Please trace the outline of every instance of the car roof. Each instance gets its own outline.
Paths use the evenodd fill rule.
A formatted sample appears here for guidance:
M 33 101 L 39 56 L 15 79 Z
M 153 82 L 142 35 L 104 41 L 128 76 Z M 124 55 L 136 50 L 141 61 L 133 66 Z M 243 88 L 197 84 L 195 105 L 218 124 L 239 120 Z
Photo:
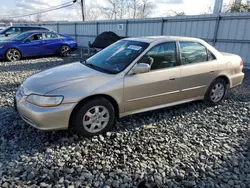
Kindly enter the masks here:
M 24 25 L 13 25 L 8 27 L 30 27 L 33 28 L 31 27 L 38 28 L 45 28 L 45 26 L 38 26 Z
M 46 32 L 55 33 L 55 32 L 47 30 L 30 30 L 32 31 L 27 31 L 22 33 L 31 33 L 29 34 L 38 33 L 42 33 Z
M 127 39 L 131 40 L 150 43 L 156 42 L 155 43 L 159 42 L 172 41 L 196 41 L 198 42 L 203 41 L 201 39 L 189 37 L 173 36 L 146 36 L 142 37 L 138 37 L 126 38 L 122 40 L 129 40 Z

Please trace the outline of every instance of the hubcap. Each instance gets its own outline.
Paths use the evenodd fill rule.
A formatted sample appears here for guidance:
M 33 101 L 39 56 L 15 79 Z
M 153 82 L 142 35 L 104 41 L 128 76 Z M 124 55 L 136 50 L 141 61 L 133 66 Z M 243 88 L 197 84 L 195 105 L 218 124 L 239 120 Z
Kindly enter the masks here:
M 18 51 L 13 49 L 11 50 L 10 50 L 7 52 L 7 56 L 9 60 L 14 61 L 19 60 L 20 59 L 20 55 Z
M 62 53 L 64 56 L 69 55 L 69 47 L 67 46 L 63 46 L 62 49 Z
M 211 99 L 213 102 L 217 102 L 221 100 L 223 97 L 225 90 L 225 88 L 223 84 L 219 83 L 217 83 L 217 85 L 216 83 L 212 89 L 211 94 Z
M 95 106 L 93 107 L 87 111 L 83 118 L 83 125 L 85 129 L 86 130 L 91 133 L 95 133 L 100 131 L 104 129 L 107 125 L 109 121 L 109 113 L 107 109 L 103 106 Z

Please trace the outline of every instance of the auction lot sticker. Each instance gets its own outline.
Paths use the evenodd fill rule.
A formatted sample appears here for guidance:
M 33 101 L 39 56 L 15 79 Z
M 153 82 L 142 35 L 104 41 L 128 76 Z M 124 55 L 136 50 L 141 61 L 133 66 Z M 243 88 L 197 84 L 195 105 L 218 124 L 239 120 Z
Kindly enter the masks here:
M 142 47 L 141 46 L 131 45 L 126 48 L 134 50 L 139 51 Z

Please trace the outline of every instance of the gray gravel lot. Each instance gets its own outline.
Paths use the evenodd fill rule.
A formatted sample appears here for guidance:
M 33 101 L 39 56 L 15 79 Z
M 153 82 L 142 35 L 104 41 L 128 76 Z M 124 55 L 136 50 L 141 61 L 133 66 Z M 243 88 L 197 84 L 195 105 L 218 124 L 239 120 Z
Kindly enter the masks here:
M 105 135 L 88 139 L 69 131 L 47 132 L 41 132 L 23 122 L 13 108 L 13 96 L 20 83 L 29 76 L 35 73 L 48 68 L 72 62 L 78 58 L 49 57 L 37 59 L 28 59 L 17 62 L 0 62 L 0 186 L 5 187 L 25 186 L 30 187 L 107 187 L 135 187 L 142 180 L 146 180 L 150 183 L 156 182 L 162 187 L 234 187 L 239 188 L 250 187 L 250 71 L 245 71 L 246 75 L 243 85 L 230 91 L 221 105 L 213 107 L 206 105 L 202 102 L 196 102 L 146 113 L 131 116 L 121 119 L 113 130 Z

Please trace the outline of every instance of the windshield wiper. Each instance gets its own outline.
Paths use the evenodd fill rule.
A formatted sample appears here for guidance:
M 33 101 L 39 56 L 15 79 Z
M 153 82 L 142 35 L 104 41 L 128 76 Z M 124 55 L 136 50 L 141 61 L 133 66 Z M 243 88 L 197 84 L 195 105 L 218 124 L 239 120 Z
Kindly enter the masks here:
M 95 65 L 87 62 L 86 60 L 83 60 L 79 62 L 81 62 L 81 63 L 87 66 L 99 71 L 102 72 L 110 74 L 115 74 L 118 72 L 114 71 L 105 69 L 101 67 Z
M 85 60 L 81 60 L 80 63 L 85 64 L 87 64 L 87 61 Z

